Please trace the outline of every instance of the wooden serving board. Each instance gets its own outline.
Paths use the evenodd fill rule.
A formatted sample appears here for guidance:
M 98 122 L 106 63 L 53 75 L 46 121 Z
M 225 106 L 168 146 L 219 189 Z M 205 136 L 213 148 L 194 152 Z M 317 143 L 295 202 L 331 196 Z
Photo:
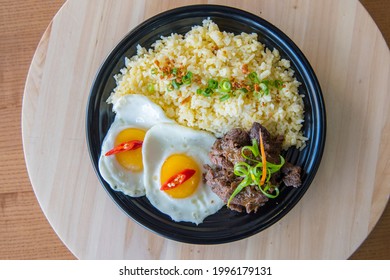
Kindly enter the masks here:
M 390 57 L 389 49 L 372 19 L 358 1 L 281 0 L 245 1 L 132 1 L 128 0 L 86 1 L 68 0 L 56 16 L 44 34 L 33 59 L 25 87 L 22 116 L 23 143 L 28 172 L 39 203 L 55 231 L 77 258 L 85 259 L 344 259 L 349 257 L 367 236 L 377 222 L 389 199 L 390 187 L 389 159 L 390 155 L 390 117 L 388 108 L 390 103 Z M 244 240 L 222 245 L 191 245 L 168 240 L 149 231 L 128 218 L 115 204 L 100 185 L 92 167 L 87 148 L 85 136 L 86 103 L 94 76 L 107 55 L 123 36 L 143 20 L 168 9 L 196 3 L 220 4 L 237 7 L 259 15 L 275 25 L 293 39 L 310 61 L 320 81 L 326 105 L 328 129 L 324 156 L 316 177 L 308 191 L 295 208 L 277 223 L 264 231 Z

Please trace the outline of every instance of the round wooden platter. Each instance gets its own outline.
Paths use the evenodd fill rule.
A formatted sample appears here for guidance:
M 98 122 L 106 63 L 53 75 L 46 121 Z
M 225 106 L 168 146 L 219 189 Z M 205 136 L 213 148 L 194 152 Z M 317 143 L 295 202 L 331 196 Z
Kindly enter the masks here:
M 389 78 L 390 62 L 389 50 L 381 34 L 369 15 L 358 1 L 281 0 L 277 1 L 112 1 L 82 1 L 70 0 L 65 3 L 45 32 L 34 56 L 25 87 L 22 115 L 23 144 L 28 171 L 37 198 L 52 227 L 75 256 L 82 259 L 347 259 L 367 236 L 377 222 L 389 199 L 390 187 L 389 161 L 390 153 Z M 94 172 L 89 156 L 85 136 L 85 115 L 89 91 L 96 72 L 107 55 L 123 36 L 142 21 L 164 10 L 196 3 L 220 4 L 237 7 L 257 14 L 275 25 L 291 37 L 309 59 L 321 84 L 326 105 L 328 131 L 323 159 L 316 177 L 308 191 L 294 209 L 277 223 L 264 231 L 244 240 L 220 245 L 192 245 L 171 241 L 149 231 L 128 218 L 114 203 L 100 184 Z

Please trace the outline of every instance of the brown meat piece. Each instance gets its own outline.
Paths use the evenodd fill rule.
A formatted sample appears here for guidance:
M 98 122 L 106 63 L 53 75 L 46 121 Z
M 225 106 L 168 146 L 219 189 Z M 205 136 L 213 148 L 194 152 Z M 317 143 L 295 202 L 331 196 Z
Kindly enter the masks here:
M 204 175 L 204 180 L 211 188 L 226 204 L 233 192 L 244 178 L 234 175 L 234 165 L 245 160 L 242 156 L 242 147 L 252 145 L 252 139 L 256 139 L 260 148 L 260 132 L 262 138 L 267 161 L 276 164 L 280 164 L 280 155 L 282 151 L 283 136 L 279 136 L 273 137 L 263 126 L 258 123 L 254 123 L 248 132 L 242 129 L 237 128 L 231 130 L 220 139 L 216 140 L 209 154 L 210 159 L 214 166 L 205 165 L 206 172 Z M 230 209 L 240 212 L 245 211 L 248 213 L 255 212 L 269 200 L 259 189 L 258 186 L 247 186 L 233 198 L 229 205 Z M 287 186 L 298 187 L 301 183 L 301 168 L 286 162 L 280 171 L 271 176 L 270 183 L 274 186 L 280 185 L 282 182 Z M 247 157 L 252 153 L 249 150 Z
M 241 182 L 242 178 L 235 176 L 231 171 L 224 169 L 212 169 L 209 165 L 204 165 L 207 171 L 205 175 L 205 179 L 209 184 L 213 192 L 217 194 L 226 204 L 234 191 Z M 233 198 L 229 205 L 229 209 L 235 210 L 239 212 L 245 211 L 249 213 L 253 212 L 256 213 L 259 207 L 263 206 L 265 202 L 269 199 L 260 192 L 255 186 L 247 186 L 238 194 Z
M 250 144 L 250 135 L 244 130 L 239 128 L 235 128 L 226 133 L 227 134 L 223 137 L 224 139 L 224 141 L 231 142 L 231 144 L 235 147 L 241 147 Z
M 241 148 L 246 145 L 250 145 L 250 140 L 249 136 L 247 132 L 241 129 L 232 129 L 221 139 L 217 139 L 212 148 L 209 154 L 210 159 L 212 163 L 218 166 L 229 169 L 233 169 L 235 163 L 240 162 L 244 160 L 241 154 Z
M 217 139 L 213 145 L 210 152 L 209 153 L 209 157 L 212 163 L 225 169 L 232 169 L 234 166 L 228 159 L 227 160 L 224 154 L 224 151 L 221 145 L 223 144 L 222 139 Z
M 302 173 L 301 167 L 297 166 L 294 165 L 288 162 L 286 162 L 281 169 L 281 172 L 283 175 L 282 179 L 284 183 L 286 186 L 299 187 L 301 184 L 301 171 Z
M 262 194 L 260 190 L 257 187 L 253 186 L 247 186 L 238 194 L 233 198 L 229 205 L 229 209 L 235 210 L 239 212 L 246 211 L 247 213 L 251 213 L 252 212 L 256 213 L 259 208 L 265 204 L 268 200 L 268 198 Z M 233 192 L 235 188 L 231 191 Z
M 260 148 L 260 140 L 259 133 L 261 133 L 265 152 L 266 154 L 267 161 L 275 164 L 279 164 L 280 162 L 280 155 L 282 151 L 282 144 L 285 138 L 281 135 L 275 136 L 277 137 L 272 137 L 268 131 L 261 125 L 260 124 L 255 122 L 250 130 L 249 134 L 251 139 L 256 139 L 258 143 L 258 144 Z

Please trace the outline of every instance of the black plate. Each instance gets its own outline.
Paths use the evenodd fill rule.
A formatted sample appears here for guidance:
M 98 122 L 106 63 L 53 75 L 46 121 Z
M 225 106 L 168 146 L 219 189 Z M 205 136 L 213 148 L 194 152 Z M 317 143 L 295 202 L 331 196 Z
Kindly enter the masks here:
M 87 108 L 86 129 L 87 139 L 90 155 L 96 172 L 102 184 L 112 198 L 123 211 L 140 224 L 154 232 L 171 239 L 178 241 L 197 244 L 216 244 L 229 242 L 245 238 L 261 231 L 275 223 L 291 210 L 306 192 L 314 177 L 320 163 L 324 147 L 326 128 L 326 120 L 324 103 L 320 87 L 316 77 L 309 63 L 297 46 L 281 31 L 263 19 L 247 12 L 229 7 L 210 5 L 193 5 L 179 8 L 162 13 L 147 20 L 131 31 L 114 49 L 109 55 L 99 70 L 92 87 Z M 257 214 L 242 214 L 231 211 L 224 207 L 214 215 L 207 217 L 203 223 L 197 226 L 191 223 L 172 221 L 170 217 L 160 212 L 150 204 L 146 197 L 132 198 L 112 190 L 99 174 L 98 163 L 102 142 L 114 118 L 112 107 L 105 102 L 116 85 L 113 76 L 119 72 L 124 66 L 124 58 L 133 56 L 136 52 L 136 48 L 138 44 L 147 48 L 162 36 L 167 36 L 173 33 L 186 33 L 195 25 L 202 25 L 202 20 L 208 17 L 213 20 L 221 30 L 238 34 L 242 32 L 259 34 L 258 39 L 270 49 L 277 48 L 283 58 L 290 60 L 291 66 L 295 71 L 296 77 L 302 84 L 299 89 L 304 96 L 305 116 L 304 135 L 309 138 L 306 148 L 301 151 L 294 149 L 287 151 L 287 160 L 302 167 L 304 171 L 302 187 L 296 189 L 292 188 L 283 188 L 277 198 L 268 202 L 265 206 L 261 207 Z

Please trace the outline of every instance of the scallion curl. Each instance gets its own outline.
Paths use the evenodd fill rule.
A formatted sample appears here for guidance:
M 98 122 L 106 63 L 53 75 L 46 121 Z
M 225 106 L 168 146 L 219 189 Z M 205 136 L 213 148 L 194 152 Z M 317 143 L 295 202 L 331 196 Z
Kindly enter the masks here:
M 253 84 L 259 84 L 260 82 L 260 81 L 256 72 L 252 72 L 248 74 L 248 77 Z
M 265 95 L 268 95 L 269 94 L 269 90 L 268 83 L 267 83 L 263 81 L 263 83 L 262 81 L 259 85 L 262 91 Z
M 208 82 L 208 87 L 212 89 L 217 89 L 218 87 L 218 81 L 217 81 L 213 79 L 209 79 Z
M 213 94 L 213 90 L 209 88 L 204 89 L 198 88 L 197 90 L 197 94 L 198 94 L 202 95 L 206 97 L 209 97 Z
M 231 82 L 227 79 L 223 79 L 219 84 L 218 87 L 219 91 L 226 93 L 231 91 L 232 87 L 232 86 Z
M 261 155 L 258 144 L 256 139 L 252 139 L 252 146 L 244 146 L 241 150 L 241 155 L 246 161 L 235 163 L 233 172 L 236 176 L 243 177 L 243 179 L 239 185 L 236 188 L 230 197 L 227 204 L 229 205 L 233 198 L 238 194 L 246 187 L 252 185 L 257 186 L 260 191 L 267 197 L 271 199 L 276 198 L 279 194 L 279 190 L 277 186 L 271 185 L 270 181 L 272 174 L 278 172 L 285 163 L 285 159 L 280 155 L 280 164 L 274 164 L 267 161 L 264 167 L 263 166 L 264 164 L 262 160 Z M 261 178 L 263 175 L 263 169 L 266 167 L 266 179 L 264 184 L 261 184 Z M 247 155 L 247 151 L 250 151 L 250 156 Z
M 278 89 L 281 89 L 283 86 L 283 82 L 280 80 L 275 80 L 274 83 L 274 87 Z
M 192 76 L 193 76 L 192 72 L 188 71 L 185 76 L 182 77 L 182 80 L 183 84 L 190 84 L 192 81 Z

